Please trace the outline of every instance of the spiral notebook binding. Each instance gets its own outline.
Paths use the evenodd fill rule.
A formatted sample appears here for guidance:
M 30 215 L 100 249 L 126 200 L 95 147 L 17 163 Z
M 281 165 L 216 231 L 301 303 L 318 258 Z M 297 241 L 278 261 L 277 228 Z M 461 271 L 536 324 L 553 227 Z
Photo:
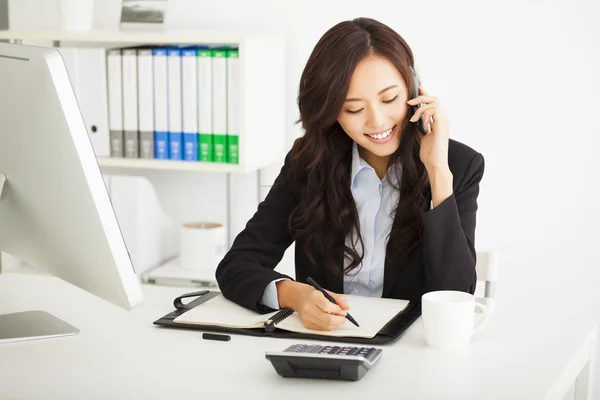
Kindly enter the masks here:
M 272 318 L 268 320 L 264 323 L 264 327 L 266 331 L 271 332 L 275 330 L 275 325 L 279 323 L 294 313 L 294 310 L 288 308 L 284 308 L 286 309 L 283 309 L 272 317 Z
M 286 318 L 293 314 L 294 311 L 291 309 L 285 309 L 281 312 L 275 315 L 272 320 L 273 320 L 273 323 L 276 324 L 280 322 Z

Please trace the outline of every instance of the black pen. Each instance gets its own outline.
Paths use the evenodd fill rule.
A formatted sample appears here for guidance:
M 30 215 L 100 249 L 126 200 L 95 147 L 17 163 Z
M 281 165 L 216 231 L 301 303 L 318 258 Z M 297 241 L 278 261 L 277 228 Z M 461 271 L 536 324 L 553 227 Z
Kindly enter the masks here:
M 308 283 L 316 289 L 320 291 L 329 301 L 337 305 L 337 304 L 333 298 L 315 281 L 310 277 L 307 278 Z M 351 315 L 347 313 L 346 318 L 357 327 L 359 327 L 359 325 L 356 321 Z

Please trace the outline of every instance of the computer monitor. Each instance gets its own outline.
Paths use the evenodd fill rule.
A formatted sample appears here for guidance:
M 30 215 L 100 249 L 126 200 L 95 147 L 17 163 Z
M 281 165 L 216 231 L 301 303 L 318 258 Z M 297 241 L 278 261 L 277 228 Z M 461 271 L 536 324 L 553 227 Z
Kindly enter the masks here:
M 50 48 L 0 43 L 0 249 L 29 264 L 43 269 L 56 276 L 116 305 L 129 310 L 143 302 L 141 288 L 114 213 L 101 171 L 99 167 L 62 58 L 58 50 Z M 77 328 L 48 314 L 36 312 L 0 315 L 0 342 L 73 334 L 77 332 Z

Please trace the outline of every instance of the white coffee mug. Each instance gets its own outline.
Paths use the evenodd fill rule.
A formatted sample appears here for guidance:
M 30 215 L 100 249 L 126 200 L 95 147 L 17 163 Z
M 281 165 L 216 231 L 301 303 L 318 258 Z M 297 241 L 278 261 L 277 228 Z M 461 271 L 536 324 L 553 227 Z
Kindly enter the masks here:
M 58 7 L 59 25 L 62 30 L 69 31 L 91 31 L 93 27 L 94 11 L 94 0 L 58 0 Z
M 472 335 L 482 330 L 489 323 L 490 314 L 488 309 L 482 304 L 475 302 L 475 297 L 467 292 L 449 291 L 435 291 L 427 293 L 422 296 L 422 319 L 425 338 L 429 346 L 438 349 L 452 349 L 465 347 L 469 342 Z M 475 308 L 481 308 L 482 318 L 474 325 Z
M 181 236 L 180 247 L 180 257 L 181 265 L 184 269 L 197 270 L 214 273 L 218 264 L 225 255 L 226 247 L 226 229 L 222 224 L 211 222 L 190 222 L 182 225 L 180 229 Z

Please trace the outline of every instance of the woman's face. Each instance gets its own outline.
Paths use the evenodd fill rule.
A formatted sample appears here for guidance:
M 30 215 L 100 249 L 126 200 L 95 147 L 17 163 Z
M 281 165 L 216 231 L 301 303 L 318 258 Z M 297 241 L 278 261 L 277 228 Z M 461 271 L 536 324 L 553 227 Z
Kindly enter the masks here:
M 400 128 L 409 111 L 407 87 L 400 73 L 393 64 L 386 59 L 375 56 L 368 56 L 359 62 L 352 75 L 345 103 L 337 119 L 343 129 L 360 147 L 362 157 L 371 158 L 370 154 L 381 157 L 388 157 L 396 151 L 400 142 Z

